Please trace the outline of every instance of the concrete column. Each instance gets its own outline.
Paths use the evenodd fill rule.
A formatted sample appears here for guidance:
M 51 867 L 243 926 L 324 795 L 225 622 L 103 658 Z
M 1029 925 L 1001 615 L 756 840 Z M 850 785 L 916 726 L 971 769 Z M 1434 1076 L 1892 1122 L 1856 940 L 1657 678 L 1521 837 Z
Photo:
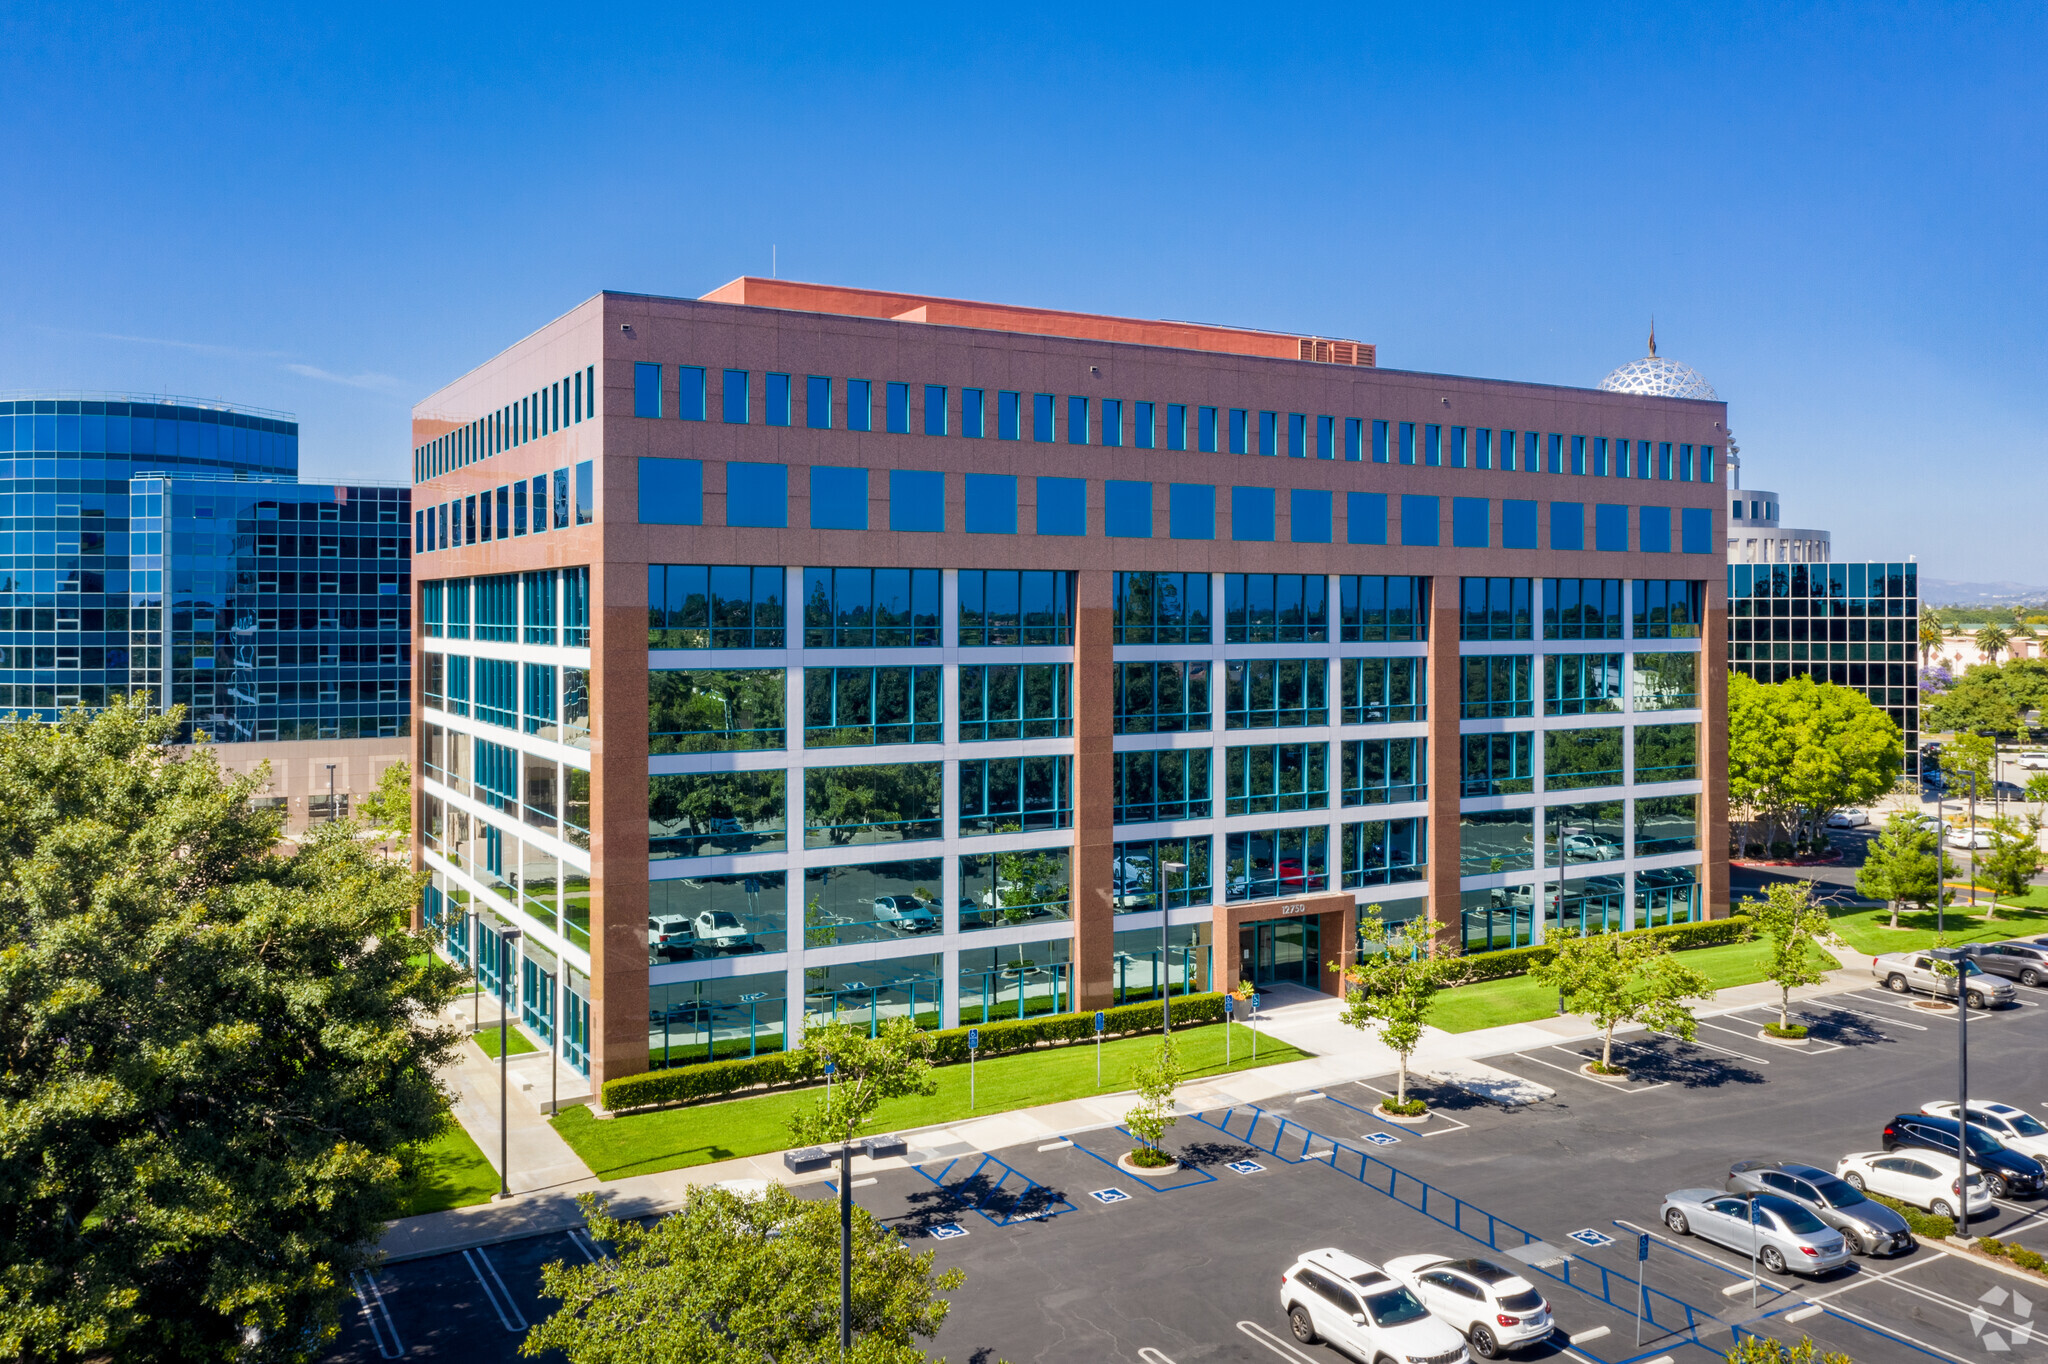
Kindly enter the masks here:
M 645 721 L 648 706 L 647 589 L 644 565 L 606 563 L 596 551 L 590 566 L 591 627 L 592 901 L 591 932 L 592 1030 L 591 1083 L 600 1092 L 604 1081 L 648 1069 L 647 1022 L 649 983 L 644 925 L 649 904 L 647 798 L 649 749 Z M 602 543 L 595 532 L 584 532 L 593 551 Z
M 1459 734 L 1460 699 L 1458 578 L 1441 576 L 1433 582 L 1429 617 L 1428 666 L 1429 883 L 1431 911 L 1441 926 L 1436 939 L 1438 954 L 1457 955 L 1463 950 L 1460 910 L 1459 819 L 1461 762 Z
M 1701 886 L 1702 913 L 1707 918 L 1728 917 L 1731 901 L 1729 857 L 1728 782 L 1729 745 L 1727 724 L 1728 622 L 1725 575 L 1709 577 L 1699 668 L 1701 723 L 1697 748 L 1702 782 L 1699 817 L 1699 833 L 1702 851 Z
M 1112 576 L 1107 570 L 1077 572 L 1074 613 L 1074 838 L 1071 871 L 1071 896 L 1074 909 L 1074 989 L 1079 1009 L 1107 1008 L 1113 997 L 1114 905 L 1111 892 L 1113 847 L 1113 639 Z

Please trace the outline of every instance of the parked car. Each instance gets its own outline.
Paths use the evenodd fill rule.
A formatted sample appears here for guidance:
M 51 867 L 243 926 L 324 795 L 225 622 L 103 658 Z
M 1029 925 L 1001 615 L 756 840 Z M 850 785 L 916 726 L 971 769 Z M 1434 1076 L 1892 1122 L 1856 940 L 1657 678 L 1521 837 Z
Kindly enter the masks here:
M 686 915 L 650 917 L 648 921 L 648 943 L 651 954 L 670 960 L 685 960 L 694 956 L 695 936 L 692 921 Z
M 1922 992 L 1953 1000 L 1957 992 L 1957 976 L 1936 970 L 1937 960 L 1927 951 L 1888 953 L 1871 958 L 1872 975 L 1895 993 Z M 2016 999 L 2016 991 L 2006 981 L 1985 974 L 1975 961 L 1967 957 L 1957 964 L 1965 981 L 1964 993 L 1969 1007 L 1985 1008 L 1992 1004 L 2007 1004 Z
M 2036 1158 L 2006 1148 L 2000 1140 L 1984 1128 L 1971 1123 L 1967 1135 L 1972 1165 L 1983 1169 L 1992 1198 L 2039 1193 L 2048 1174 Z M 1883 1128 L 1883 1145 L 1887 1152 L 1910 1148 L 1933 1150 L 1953 1157 L 1957 1150 L 1957 1120 L 1953 1117 L 1910 1113 L 1897 1116 Z
M 1993 846 L 1989 830 L 1966 824 L 1950 826 L 1945 836 L 1945 841 L 1949 847 L 1966 850 L 1988 850 Z
M 932 906 L 913 895 L 882 895 L 873 900 L 874 921 L 903 933 L 919 933 L 935 931 L 939 928 L 939 920 Z
M 1452 1326 L 1434 1317 L 1410 1289 L 1373 1264 L 1339 1249 L 1329 1248 L 1306 1252 L 1281 1276 L 1281 1304 L 1296 1340 L 1305 1345 L 1325 1341 L 1358 1360 L 1411 1360 L 1423 1364 L 1463 1364 L 1469 1358 L 1464 1340 Z
M 1564 852 L 1568 858 L 1595 861 L 1606 861 L 1618 859 L 1622 856 L 1620 845 L 1616 840 L 1600 834 L 1581 832 L 1564 835 L 1562 840 Z
M 1866 810 L 1851 807 L 1838 810 L 1831 814 L 1825 822 L 1829 827 L 1842 828 L 1855 828 L 1866 827 L 1871 824 L 1871 818 Z
M 2011 781 L 2001 779 L 1992 782 L 1989 794 L 1998 800 L 2021 800 L 2025 798 L 2025 793 L 2022 787 Z
M 1936 1215 L 1954 1217 L 1958 1194 L 1954 1164 L 1941 1165 L 1920 1154 L 1866 1152 L 1847 1155 L 1838 1163 L 1837 1171 L 1843 1183 L 1912 1204 Z M 1973 1218 L 1991 1206 L 1991 1197 L 1982 1174 L 1971 1171 L 1967 1212 Z
M 1386 1262 L 1386 1272 L 1413 1291 L 1432 1315 L 1462 1331 L 1472 1354 L 1491 1360 L 1508 1350 L 1548 1338 L 1555 1326 L 1548 1304 L 1536 1287 L 1515 1270 L 1481 1258 L 1454 1259 L 1437 1254 L 1399 1256 Z
M 1900 1255 L 1916 1245 L 1906 1220 L 1892 1209 L 1865 1196 L 1862 1191 L 1823 1169 L 1800 1163 L 1752 1159 L 1732 1165 L 1726 1188 L 1735 1193 L 1771 1193 L 1794 1201 L 1843 1235 L 1851 1255 Z
M 1969 1109 L 1970 1124 L 1990 1132 L 2006 1148 L 2048 1163 L 2048 1127 L 2022 1108 L 2001 1102 L 1972 1100 Z M 1922 1114 L 1954 1118 L 1957 1105 L 1952 1101 L 1937 1101 L 1922 1105 Z
M 1845 1265 L 1851 1260 L 1844 1237 L 1795 1201 L 1773 1194 L 1740 1194 L 1708 1189 L 1686 1189 L 1666 1195 L 1659 1217 L 1675 1235 L 1692 1234 L 1754 1258 L 1768 1272 L 1816 1274 Z
M 2018 766 L 2030 770 L 2048 770 L 2048 751 L 2024 751 L 2016 759 Z
M 2048 979 L 2048 939 L 2019 939 L 1996 943 L 1972 943 L 1959 945 L 1956 950 L 1968 955 L 1979 968 L 1987 973 L 2013 979 L 2029 987 L 2038 986 Z
M 729 952 L 745 947 L 751 936 L 736 915 L 729 911 L 705 910 L 696 915 L 693 924 L 698 942 L 715 950 Z

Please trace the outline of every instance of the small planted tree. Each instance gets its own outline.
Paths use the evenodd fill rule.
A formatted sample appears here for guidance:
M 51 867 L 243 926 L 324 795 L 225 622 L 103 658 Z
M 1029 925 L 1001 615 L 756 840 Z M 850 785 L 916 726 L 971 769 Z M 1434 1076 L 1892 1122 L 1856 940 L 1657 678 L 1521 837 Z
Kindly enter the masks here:
M 2024 820 L 2008 816 L 1992 820 L 1987 830 L 1991 845 L 1976 866 L 1979 879 L 1993 894 L 1986 912 L 1987 921 L 1996 917 L 1999 896 L 2018 897 L 2027 893 L 2033 877 L 2042 869 L 2043 855 L 2039 843 L 2040 820 L 2029 814 Z
M 1774 1338 L 1755 1334 L 1743 1334 L 1740 1340 L 1725 1354 L 1727 1364 L 1852 1364 L 1851 1357 L 1843 1353 L 1831 1351 L 1822 1352 L 1810 1336 L 1802 1335 L 1798 1342 L 1788 1347 Z
M 1807 1034 L 1804 1026 L 1793 1027 L 1788 1016 L 1790 989 L 1820 982 L 1826 974 L 1815 958 L 1817 940 L 1829 930 L 1829 920 L 1824 908 L 1811 903 L 1812 883 L 1801 880 L 1794 882 L 1775 882 L 1766 887 L 1764 899 L 1746 905 L 1756 930 L 1767 937 L 1771 946 L 1766 961 L 1766 978 L 1781 988 L 1780 1020 L 1774 1025 L 1766 1024 L 1766 1032 L 1779 1037 L 1802 1038 Z
M 1858 871 L 1856 886 L 1860 896 L 1887 901 L 1890 911 L 1889 927 L 1897 930 L 1900 904 L 1912 904 L 1922 909 L 1940 902 L 1944 892 L 1941 885 L 1936 833 L 1919 822 L 1914 815 L 1904 811 L 1894 813 L 1868 846 L 1864 865 Z
M 1161 1147 L 1165 1131 L 1177 1121 L 1175 1110 L 1175 1092 L 1184 1075 L 1171 1035 L 1161 1037 L 1159 1048 L 1151 1060 L 1133 1068 L 1132 1081 L 1140 1101 L 1126 1113 L 1124 1126 L 1144 1145 L 1130 1153 L 1131 1164 L 1146 1168 L 1160 1168 L 1174 1164 L 1173 1159 Z
M 1338 968 L 1346 987 L 1344 1023 L 1368 1032 L 1398 1057 L 1397 1090 L 1392 1100 L 1382 1098 L 1380 1106 L 1392 1113 L 1417 1117 L 1427 1108 L 1420 1098 L 1411 1103 L 1405 1094 L 1409 1060 L 1422 1038 L 1429 1009 L 1444 981 L 1446 961 L 1427 953 L 1440 926 L 1429 916 L 1390 930 L 1383 920 L 1380 906 L 1368 906 L 1360 922 L 1360 958 L 1354 965 Z
M 1531 966 L 1530 977 L 1559 989 L 1569 1010 L 1592 1018 L 1602 1031 L 1602 1055 L 1589 1069 L 1606 1076 L 1627 1073 L 1612 1062 L 1613 1033 L 1621 1023 L 1640 1023 L 1653 1030 L 1671 1033 L 1689 1041 L 1696 1033 L 1697 1023 L 1688 1001 L 1709 999 L 1714 991 L 1700 974 L 1675 959 L 1667 945 L 1650 934 L 1601 934 L 1588 937 L 1566 928 L 1550 944 L 1554 950 L 1550 960 Z

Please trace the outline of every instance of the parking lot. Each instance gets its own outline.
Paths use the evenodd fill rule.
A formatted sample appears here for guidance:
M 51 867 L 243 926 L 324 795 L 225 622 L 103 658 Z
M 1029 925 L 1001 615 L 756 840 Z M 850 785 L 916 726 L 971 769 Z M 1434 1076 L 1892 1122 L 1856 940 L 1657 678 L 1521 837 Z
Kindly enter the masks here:
M 1794 1338 L 1803 1331 L 1857 1361 L 2034 1359 L 2048 1352 L 2032 1330 L 2036 1304 L 2048 1307 L 2048 1285 L 1927 1244 L 1899 1259 L 1863 1260 L 1821 1279 L 1751 1279 L 1747 1260 L 1694 1238 L 1672 1238 L 1657 1221 L 1661 1196 L 1676 1187 L 1719 1187 L 1735 1159 L 1776 1156 L 1831 1167 L 1847 1151 L 1876 1149 L 1886 1119 L 1955 1093 L 1956 1018 L 1871 988 L 1806 1005 L 1815 1041 L 1803 1051 L 1759 1040 L 1766 1009 L 1704 1020 L 1694 1044 L 1636 1034 L 1622 1050 L 1634 1074 L 1619 1086 L 1578 1073 L 1596 1043 L 1566 1043 L 1495 1056 L 1488 1063 L 1556 1090 L 1553 1100 L 1509 1110 L 1454 1092 L 1430 1094 L 1438 1113 L 1424 1128 L 1390 1126 L 1370 1114 L 1383 1079 L 1182 1117 L 1167 1139 L 1188 1167 L 1167 1179 L 1138 1180 L 1113 1165 L 1131 1140 L 1110 1128 L 994 1153 L 943 1152 L 915 1169 L 856 1170 L 855 1197 L 919 1248 L 967 1273 L 936 1351 L 959 1361 L 1335 1361 L 1327 1346 L 1297 1347 L 1278 1305 L 1279 1274 L 1301 1250 L 1334 1245 L 1379 1262 L 1403 1253 L 1504 1254 L 1541 1241 L 1530 1275 L 1552 1302 L 1562 1334 L 1525 1357 L 1694 1364 L 1724 1354 L 1737 1328 Z M 546 1312 L 536 1293 L 541 1263 L 596 1253 L 579 1235 L 563 1234 L 389 1266 L 363 1280 L 334 1359 L 512 1359 L 523 1326 Z M 2022 991 L 2024 1004 L 1970 1017 L 1972 1094 L 2040 1109 L 2048 992 Z M 2048 1199 L 2003 1202 L 1994 1221 L 1972 1228 L 2048 1251 Z M 1641 1278 L 1648 1311 L 1638 1344 L 1637 1229 L 1652 1236 Z

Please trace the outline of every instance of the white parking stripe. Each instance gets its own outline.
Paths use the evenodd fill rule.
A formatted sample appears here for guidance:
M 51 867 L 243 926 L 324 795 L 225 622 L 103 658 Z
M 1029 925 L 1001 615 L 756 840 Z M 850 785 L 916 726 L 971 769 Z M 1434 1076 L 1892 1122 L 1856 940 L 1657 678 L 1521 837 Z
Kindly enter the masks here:
M 1788 1055 L 1819 1055 L 1830 1051 L 1844 1049 L 1840 1043 L 1821 1043 L 1801 1048 L 1785 1048 Z M 1712 1028 L 1737 1037 L 1755 1040 L 1762 1040 L 1756 1031 L 1738 1030 L 1721 1026 L 1701 1018 L 1697 1024 L 1702 1027 Z
M 463 1255 L 505 1329 L 509 1332 L 521 1332 L 527 1328 L 527 1324 L 493 1264 L 481 1248 L 464 1250 Z
M 1930 1030 L 1924 1025 L 1886 1016 L 1876 1015 L 1842 1005 L 1836 1004 L 1828 1006 L 1832 1011 L 1844 1013 L 1888 1025 L 1924 1032 Z
M 379 1354 L 383 1359 L 402 1359 L 406 1352 L 373 1274 L 359 1271 L 351 1274 L 351 1282 Z
M 1519 1058 L 1569 1075 L 1573 1075 L 1617 1092 L 1630 1093 L 1641 1093 L 1665 1086 L 1670 1082 L 1660 1082 L 1639 1086 L 1623 1084 L 1614 1084 L 1594 1079 L 1575 1068 L 1564 1067 L 1528 1054 L 1512 1053 Z M 1549 1048 L 1584 1061 L 1584 1056 L 1558 1047 Z
M 1849 996 L 1869 1005 L 1886 1007 L 1924 1017 L 1930 1017 L 1954 1023 L 1955 1017 L 1951 1006 L 1950 1011 L 1944 1012 L 1920 1008 L 1913 1002 L 1898 1002 L 1909 997 L 1881 995 L 1860 992 Z
M 1881 1334 L 1897 1337 L 1942 1358 L 1952 1360 L 1959 1364 L 1971 1364 L 1963 1357 L 1929 1344 L 1889 1326 L 1883 1325 L 1841 1306 L 1831 1306 L 1829 1310 L 1864 1325 Z
M 1652 1035 L 1669 1039 L 1685 1045 L 1711 1051 L 1716 1051 L 1760 1064 L 1768 1065 L 1772 1063 L 1769 1059 L 1756 1056 L 1714 1044 L 1695 1040 L 1688 1041 L 1674 1034 L 1653 1031 Z
M 589 1263 L 598 1263 L 602 1257 L 596 1251 L 586 1232 L 579 1228 L 570 1228 L 567 1235 L 572 1246 L 580 1252 Z
M 1241 1333 L 1291 1364 L 1321 1364 L 1317 1360 L 1297 1349 L 1290 1343 L 1282 1340 L 1264 1327 L 1256 1323 L 1248 1321 L 1238 1321 L 1237 1326 Z
M 1427 1137 L 1447 1134 L 1452 1131 L 1469 1129 L 1469 1125 L 1450 1118 L 1440 1112 L 1432 1111 L 1430 1116 L 1433 1120 L 1449 1124 L 1448 1127 L 1419 1132 L 1420 1136 Z M 1391 1092 L 1383 1090 L 1362 1081 L 1354 1081 L 1354 1083 L 1373 1092 L 1389 1098 L 1395 1097 Z M 1327 1097 L 1319 1094 L 1314 1097 Z

